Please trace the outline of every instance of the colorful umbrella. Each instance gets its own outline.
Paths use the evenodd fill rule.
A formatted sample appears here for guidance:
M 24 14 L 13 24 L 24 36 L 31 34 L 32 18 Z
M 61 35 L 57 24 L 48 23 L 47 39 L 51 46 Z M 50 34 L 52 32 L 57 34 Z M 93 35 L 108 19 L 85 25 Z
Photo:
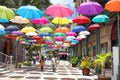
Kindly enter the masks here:
M 10 20 L 11 22 L 21 24 L 25 24 L 29 23 L 29 20 L 25 18 L 23 18 L 20 16 L 15 16 L 15 18 L 13 18 Z
M 0 29 L 0 36 L 2 36 L 6 35 L 6 33 L 4 29 Z
M 59 41 L 64 41 L 64 37 L 60 36 L 56 37 L 55 36 L 54 40 Z
M 33 27 L 31 26 L 27 26 L 23 28 L 22 27 L 21 32 L 26 33 L 31 32 L 35 32 L 37 30 Z
M 73 13 L 73 11 L 68 7 L 64 5 L 60 4 L 57 4 L 49 6 L 46 10 L 46 13 L 52 16 L 57 17 L 64 17 L 71 16 Z
M 77 10 L 80 14 L 89 15 L 89 16 L 98 14 L 102 12 L 103 10 L 103 8 L 99 3 L 95 2 L 84 2 L 81 4 L 80 5 L 77 9 Z
M 82 31 L 78 34 L 81 35 L 87 35 L 85 36 L 92 34 L 88 31 Z
M 84 35 L 79 35 L 78 37 L 83 39 L 88 38 Z
M 71 41 L 77 37 L 71 36 L 67 36 L 66 39 L 67 41 Z
M 52 23 L 57 24 L 69 24 L 70 22 L 70 20 L 64 17 L 64 18 L 59 17 L 55 17 L 52 21 Z
M 4 23 L 8 23 L 10 21 L 8 19 L 4 19 L 0 18 L 0 22 Z
M 72 22 L 79 24 L 85 24 L 90 23 L 90 19 L 86 16 L 78 16 L 72 20 L 74 21 Z
M 47 40 L 51 40 L 53 39 L 49 36 L 44 36 L 43 39 Z
M 51 36 L 51 34 L 49 33 L 41 33 L 38 35 L 42 37 L 47 36 Z
M 17 14 L 23 17 L 24 18 L 33 19 L 37 18 L 41 18 L 43 16 L 43 12 L 39 10 L 36 6 L 28 5 L 24 6 L 19 7 L 16 11 L 16 15 Z
M 39 29 L 39 32 L 42 33 L 50 33 L 55 32 L 49 27 L 43 27 Z
M 15 17 L 15 13 L 10 9 L 5 6 L 1 6 L 0 4 L 0 18 L 3 19 L 7 19 L 8 20 Z
M 77 34 L 76 33 L 71 31 L 72 32 L 68 32 L 67 31 L 66 36 L 77 36 Z
M 60 32 L 65 33 L 70 31 L 70 29 L 66 27 L 60 27 L 56 29 L 55 32 Z
M 83 26 L 77 26 L 72 29 L 73 32 L 77 32 L 86 31 L 86 28 Z
M 10 25 L 6 27 L 5 30 L 6 31 L 10 31 L 10 32 L 19 30 L 18 26 L 16 25 Z
M 82 40 L 82 37 L 81 39 L 78 35 L 77 38 L 74 39 L 80 41 Z
M 101 15 L 103 14 L 99 15 L 98 15 L 92 18 L 92 21 L 97 23 L 101 23 L 109 21 L 111 19 L 106 15 Z
M 42 39 L 40 36 L 36 35 L 37 36 L 33 36 L 32 39 L 38 40 Z
M 19 30 L 16 31 L 14 31 L 10 34 L 15 35 L 22 35 L 24 33 Z
M 4 26 L 0 24 L 0 29 L 5 29 Z
M 89 26 L 88 29 L 89 30 L 96 30 L 100 29 L 100 25 L 98 24 L 93 24 Z
M 59 33 L 55 33 L 52 35 L 56 37 L 59 36 L 65 36 L 65 34 L 60 32 Z
M 45 24 L 49 23 L 49 20 L 47 18 L 43 17 L 42 18 L 38 18 L 31 20 L 32 23 L 37 24 Z
M 28 32 L 24 35 L 31 36 L 36 36 L 39 35 L 35 32 Z

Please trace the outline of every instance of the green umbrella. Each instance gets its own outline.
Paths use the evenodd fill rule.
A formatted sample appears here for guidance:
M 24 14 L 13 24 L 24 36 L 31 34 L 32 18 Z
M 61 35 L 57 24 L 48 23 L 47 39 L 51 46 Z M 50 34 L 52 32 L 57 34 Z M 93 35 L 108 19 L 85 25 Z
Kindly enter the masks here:
M 51 40 L 53 39 L 49 36 L 44 36 L 43 39 L 47 40 Z
M 40 28 L 39 32 L 42 33 L 53 33 L 54 31 L 49 27 L 43 27 L 41 28 Z
M 5 6 L 0 6 L 0 18 L 3 19 L 11 19 L 15 17 L 15 13 L 10 9 Z
M 63 33 L 56 33 L 52 34 L 56 37 L 59 36 L 65 36 L 65 34 Z

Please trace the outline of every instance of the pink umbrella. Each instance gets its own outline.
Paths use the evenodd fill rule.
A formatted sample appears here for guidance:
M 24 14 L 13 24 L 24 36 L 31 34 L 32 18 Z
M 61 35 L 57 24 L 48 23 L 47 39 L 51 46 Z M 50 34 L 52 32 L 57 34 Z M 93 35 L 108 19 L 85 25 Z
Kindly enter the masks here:
M 32 23 L 37 24 L 45 24 L 49 23 L 49 20 L 44 17 L 40 18 L 38 18 L 31 20 Z
M 59 41 L 64 41 L 64 37 L 58 36 L 60 37 L 55 37 L 54 40 Z
M 46 10 L 46 13 L 52 16 L 57 17 L 64 17 L 71 16 L 73 13 L 73 11 L 68 7 L 64 5 L 60 4 L 55 4 L 57 5 L 53 5 L 49 6 Z
M 66 36 L 77 36 L 77 34 L 76 33 L 71 31 L 72 32 L 68 32 L 67 31 Z

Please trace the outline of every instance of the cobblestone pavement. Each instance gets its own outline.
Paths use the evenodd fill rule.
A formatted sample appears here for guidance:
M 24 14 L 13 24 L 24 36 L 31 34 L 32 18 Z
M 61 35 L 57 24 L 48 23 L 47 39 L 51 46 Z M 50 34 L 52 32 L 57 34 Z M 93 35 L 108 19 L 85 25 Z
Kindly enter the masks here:
M 0 69 L 0 80 L 97 80 L 97 76 L 91 73 L 90 74 L 89 76 L 83 76 L 81 72 L 82 71 L 76 68 L 71 67 L 71 65 L 66 61 L 60 61 L 60 62 L 57 68 L 56 72 L 52 72 L 52 69 L 50 61 L 46 61 L 45 68 L 44 66 L 44 71 L 40 71 L 39 64 L 38 62 L 36 65 L 33 65 L 29 67 L 24 66 L 24 67 L 17 69 L 15 69 L 11 71 L 5 71 L 3 67 L 3 69 Z

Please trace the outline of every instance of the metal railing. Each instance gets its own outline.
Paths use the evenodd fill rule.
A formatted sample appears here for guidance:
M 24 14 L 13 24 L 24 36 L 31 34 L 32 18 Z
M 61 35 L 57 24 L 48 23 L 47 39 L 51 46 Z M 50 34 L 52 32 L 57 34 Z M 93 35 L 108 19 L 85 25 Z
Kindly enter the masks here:
M 12 72 L 12 67 L 13 63 L 12 65 L 13 61 L 13 56 L 11 56 L 13 55 L 9 56 L 1 52 L 0 53 L 0 54 L 4 56 L 4 61 L 5 59 L 4 63 L 6 71 L 11 70 Z

